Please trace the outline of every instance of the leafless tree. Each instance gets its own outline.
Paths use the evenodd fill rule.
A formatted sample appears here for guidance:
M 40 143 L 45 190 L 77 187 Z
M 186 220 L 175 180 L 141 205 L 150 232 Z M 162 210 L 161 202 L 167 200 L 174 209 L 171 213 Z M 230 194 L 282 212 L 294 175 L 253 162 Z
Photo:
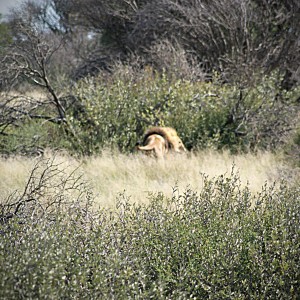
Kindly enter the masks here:
M 65 110 L 50 80 L 48 71 L 54 54 L 61 46 L 64 40 L 46 39 L 50 36 L 40 31 L 37 24 L 27 22 L 21 19 L 16 19 L 13 29 L 15 32 L 14 36 L 15 40 L 5 52 L 1 60 L 1 66 L 0 75 L 2 86 L 12 89 L 17 82 L 24 81 L 32 84 L 48 93 L 53 104 L 57 108 L 58 117 L 62 122 L 65 118 Z
M 181 49 L 185 59 L 194 66 L 198 65 L 201 72 L 219 71 L 225 80 L 240 80 L 242 75 L 247 79 L 251 78 L 253 73 L 259 69 L 269 72 L 275 69 L 280 69 L 286 76 L 286 80 L 292 84 L 299 82 L 299 71 L 298 62 L 300 57 L 299 48 L 300 6 L 297 0 L 266 0 L 262 1 L 250 0 L 214 0 L 208 1 L 202 0 L 75 0 L 43 0 L 39 6 L 31 1 L 27 1 L 27 7 L 34 21 L 44 25 L 52 33 L 68 34 L 68 38 L 78 64 L 73 65 L 74 69 L 73 78 L 79 78 L 91 74 L 95 74 L 101 70 L 107 70 L 117 61 L 128 62 L 133 55 L 141 57 L 142 66 L 149 63 L 155 68 L 160 68 L 163 56 L 168 60 L 168 55 L 159 54 L 160 60 L 156 61 L 152 51 L 170 51 L 171 47 L 161 47 L 167 43 L 177 49 Z M 167 60 L 164 65 L 170 65 Z
M 299 82 L 299 70 L 297 62 L 300 57 L 299 49 L 300 7 L 299 3 L 293 0 L 277 1 L 266 0 L 262 1 L 250 0 L 213 0 L 209 1 L 203 0 L 151 0 L 147 1 L 141 0 L 69 0 L 74 4 L 68 7 L 69 20 L 76 24 L 101 34 L 102 48 L 98 50 L 103 54 L 115 55 L 117 58 L 126 59 L 134 52 L 150 61 L 149 51 L 154 45 L 167 40 L 174 45 L 178 45 L 201 63 L 201 68 L 206 67 L 207 71 L 217 70 L 223 74 L 225 80 L 229 80 L 233 77 L 238 80 L 244 72 L 247 79 L 253 71 L 260 68 L 267 72 L 280 68 L 294 81 Z M 89 58 L 86 62 L 88 66 L 92 61 L 95 67 L 99 58 L 99 69 L 103 63 L 100 53 L 95 51 L 94 59 Z M 155 61 L 150 62 L 155 66 Z
M 163 70 L 179 77 L 195 80 L 205 80 L 217 70 L 223 81 L 237 83 L 242 91 L 250 85 L 255 86 L 260 77 L 254 75 L 278 71 L 285 78 L 279 86 L 287 88 L 300 83 L 300 46 L 300 6 L 299 1 L 291 0 L 227 0 L 92 0 L 45 0 L 37 2 L 28 0 L 19 10 L 13 13 L 10 22 L 12 31 L 13 41 L 0 50 L 0 89 L 12 90 L 20 83 L 30 84 L 42 90 L 46 96 L 42 99 L 9 93 L 1 96 L 0 105 L 0 135 L 8 134 L 10 126 L 18 126 L 18 122 L 26 118 L 43 120 L 61 125 L 77 148 L 81 143 L 68 120 L 68 107 L 74 105 L 74 97 L 65 97 L 71 93 L 64 88 L 79 78 L 96 74 L 104 70 L 108 73 L 115 71 L 113 66 L 131 64 L 132 70 L 139 76 L 141 70 L 150 66 L 149 70 Z M 241 116 L 246 116 L 246 112 L 242 112 Z M 66 80 L 66 86 L 61 78 Z M 238 131 L 240 135 L 242 126 Z
M 59 68 L 59 60 L 61 56 L 66 58 L 65 65 L 68 61 L 66 51 L 69 42 L 66 35 L 58 35 L 49 30 L 49 23 L 45 28 L 43 22 L 39 22 L 35 13 L 35 6 L 31 6 L 27 3 L 22 11 L 15 11 L 11 16 L 10 23 L 14 40 L 1 52 L 0 63 L 0 86 L 2 90 L 0 105 L 0 135 L 6 135 L 11 126 L 20 126 L 22 120 L 27 118 L 34 119 L 40 119 L 61 125 L 65 132 L 71 137 L 70 140 L 80 147 L 80 143 L 72 127 L 69 123 L 66 116 L 66 110 L 74 103 L 74 99 L 68 96 L 68 88 L 70 88 L 70 81 L 67 82 L 68 86 L 64 86 L 62 81 L 58 74 L 60 70 L 54 71 L 55 68 Z M 32 96 L 16 92 L 16 86 L 23 85 L 31 86 L 42 94 L 42 97 Z
M 22 191 L 16 191 L 11 194 L 5 199 L 0 199 L 0 224 L 4 224 L 8 222 L 12 219 L 16 219 L 20 222 L 26 224 L 35 224 L 42 218 L 46 218 L 50 221 L 54 221 L 59 215 L 59 213 L 68 213 L 72 220 L 76 222 L 81 222 L 87 225 L 91 223 L 93 218 L 92 209 L 93 196 L 89 186 L 83 179 L 81 174 L 75 169 L 71 170 L 67 167 L 57 163 L 55 157 L 50 159 L 42 159 L 38 160 L 31 171 Z

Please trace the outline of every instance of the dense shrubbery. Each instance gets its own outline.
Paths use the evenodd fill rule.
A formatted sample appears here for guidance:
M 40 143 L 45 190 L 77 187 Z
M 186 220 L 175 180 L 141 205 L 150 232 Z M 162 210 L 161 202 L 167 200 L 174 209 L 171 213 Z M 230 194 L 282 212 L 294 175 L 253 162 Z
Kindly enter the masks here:
M 6 127 L 0 143 L 2 153 L 15 153 L 32 154 L 43 148 L 66 149 L 74 153 L 88 155 L 97 153 L 104 148 L 116 148 L 124 152 L 132 151 L 136 143 L 142 136 L 145 129 L 152 125 L 171 126 L 176 128 L 188 149 L 196 149 L 210 147 L 218 149 L 227 148 L 232 151 L 260 149 L 278 149 L 286 140 L 291 131 L 295 129 L 298 119 L 299 105 L 296 100 L 299 95 L 299 87 L 289 91 L 282 90 L 277 83 L 283 79 L 275 73 L 270 77 L 257 77 L 261 80 L 255 85 L 245 88 L 234 85 L 221 83 L 216 79 L 208 83 L 177 79 L 155 72 L 151 69 L 147 69 L 136 76 L 128 75 L 125 67 L 108 80 L 103 77 L 84 79 L 75 85 L 66 101 L 66 122 L 57 121 L 53 116 L 52 123 L 50 111 L 56 112 L 53 108 L 46 105 L 33 108 L 24 116 L 20 116 L 19 108 L 12 112 L 9 106 L 7 114 L 14 122 Z M 47 116 L 39 119 L 35 117 Z
M 300 127 L 298 126 L 297 130 L 295 130 L 294 134 L 293 134 L 288 142 L 284 147 L 284 154 L 287 159 L 292 165 L 294 167 L 299 168 L 300 166 Z
M 241 88 L 233 85 L 221 84 L 216 80 L 210 83 L 175 80 L 148 71 L 144 73 L 137 79 L 123 79 L 117 78 L 104 85 L 100 78 L 87 79 L 78 84 L 75 90 L 75 96 L 83 109 L 78 114 L 78 107 L 70 120 L 84 148 L 86 153 L 92 153 L 103 146 L 112 145 L 117 147 L 123 151 L 129 151 L 133 149 L 136 142 L 142 135 L 146 128 L 153 125 L 171 126 L 177 129 L 184 142 L 189 149 L 205 148 L 209 146 L 219 149 L 226 147 L 232 150 L 254 149 L 258 147 L 266 149 L 273 149 L 282 143 L 291 129 L 295 126 L 297 111 L 296 98 L 300 90 L 295 90 L 288 92 L 280 89 L 277 84 L 280 79 L 275 74 L 271 77 L 265 77 L 255 86 L 247 88 Z
M 287 141 L 287 136 L 294 132 L 299 118 L 299 76 L 298 67 L 299 5 L 297 1 L 222 1 L 217 0 L 207 1 L 130 1 L 124 0 L 46 1 L 24 3 L 10 13 L 7 19 L 0 24 L 0 40 L 4 40 L 0 48 L 0 84 L 1 92 L 0 111 L 0 153 L 32 155 L 47 147 L 67 149 L 76 154 L 93 154 L 108 146 L 127 152 L 131 151 L 145 128 L 151 125 L 168 125 L 176 128 L 189 149 L 212 147 L 219 149 L 226 147 L 234 151 L 262 148 L 274 150 Z M 23 90 L 33 89 L 43 91 L 43 100 L 14 93 Z M 294 154 L 294 141 L 287 151 Z
M 300 237 L 299 232 L 300 194 L 299 188 L 290 188 L 283 184 L 277 189 L 265 185 L 260 194 L 252 195 L 248 188 L 242 188 L 237 173 L 210 179 L 203 175 L 204 188 L 198 193 L 188 189 L 182 193 L 175 188 L 171 200 L 160 194 L 149 195 L 150 204 L 146 205 L 131 204 L 125 195 L 120 195 L 114 211 L 90 208 L 91 195 L 74 175 L 65 177 L 63 173 L 57 174 L 57 167 L 50 163 L 45 166 L 35 168 L 25 191 L 18 196 L 14 194 L 6 205 L 2 205 L 0 256 L 0 297 L 8 299 L 31 298 L 63 298 L 156 299 L 186 299 L 191 298 L 204 299 L 296 299 L 299 295 L 299 256 Z M 82 191 L 73 202 L 70 196 L 70 188 Z M 49 186 L 56 187 L 51 192 L 47 194 Z M 59 179 L 53 183 L 59 174 Z M 48 196 L 52 195 L 50 203 Z
M 210 147 L 218 149 L 229 148 L 232 152 L 262 149 L 276 150 L 283 145 L 286 155 L 299 167 L 299 125 L 298 18 L 299 4 L 294 1 L 266 1 L 263 5 L 258 1 L 195 1 L 192 5 L 187 1 L 68 1 L 26 2 L 0 26 L 0 63 L 0 155 L 22 154 L 30 156 L 40 154 L 46 148 L 65 149 L 74 154 L 93 155 L 108 147 L 130 153 L 148 125 L 174 126 L 189 150 Z M 73 173 L 67 175 L 51 162 L 34 167 L 24 190 L 0 201 L 0 298 L 9 299 L 30 298 L 113 299 L 135 298 L 146 299 L 189 299 L 296 299 L 299 295 L 299 245 L 300 189 L 282 185 L 277 189 L 264 187 L 259 195 L 252 195 L 247 188 L 242 188 L 236 173 L 211 180 L 203 176 L 204 188 L 198 192 L 190 190 L 180 194 L 175 187 L 171 200 L 160 194 L 149 195 L 149 205 L 131 204 L 125 195 L 120 195 L 115 210 L 92 209 L 93 197 L 88 187 Z M 23 85 L 41 89 L 44 97 L 31 97 L 15 91 Z

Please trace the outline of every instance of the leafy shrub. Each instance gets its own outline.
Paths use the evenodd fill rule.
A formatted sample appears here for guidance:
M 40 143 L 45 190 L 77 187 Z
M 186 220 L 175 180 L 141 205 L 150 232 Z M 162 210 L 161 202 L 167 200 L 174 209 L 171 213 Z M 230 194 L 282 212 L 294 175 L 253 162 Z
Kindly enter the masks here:
M 299 123 L 298 110 L 299 87 L 289 91 L 280 89 L 278 83 L 283 80 L 275 73 L 267 78 L 257 75 L 260 81 L 256 86 L 243 87 L 221 83 L 217 77 L 211 82 L 197 82 L 169 77 L 165 74 L 156 73 L 150 68 L 140 71 L 139 76 L 130 73 L 129 67 L 125 66 L 108 79 L 103 77 L 84 79 L 76 84 L 70 95 L 60 99 L 66 118 L 62 119 L 58 118 L 54 107 L 45 102 L 36 101 L 40 104 L 27 108 L 20 97 L 18 106 L 12 107 L 5 103 L 0 108 L 2 112 L 0 130 L 0 153 L 10 154 L 14 153 L 29 155 L 36 154 L 48 147 L 54 149 L 66 149 L 74 154 L 89 155 L 100 152 L 104 148 L 116 148 L 123 152 L 132 152 L 137 141 L 141 139 L 145 130 L 154 125 L 175 127 L 188 149 L 195 149 L 211 147 L 216 149 L 229 148 L 232 152 L 258 149 L 276 149 L 286 142 L 287 138 Z M 254 82 L 259 80 L 254 78 Z
M 284 153 L 287 159 L 292 165 L 294 167 L 299 168 L 300 166 L 300 126 L 291 136 L 290 138 L 284 147 Z
M 3 135 L 0 140 L 0 152 L 6 155 L 10 155 L 17 154 L 15 155 L 37 156 L 44 152 L 44 149 L 48 148 L 57 149 L 71 149 L 72 145 L 70 143 L 71 141 L 64 136 L 66 136 L 65 131 L 62 125 L 60 125 L 48 122 L 43 122 L 35 120 L 27 119 L 28 120 L 23 120 L 18 125 L 6 132 L 7 135 Z
M 84 152 L 90 154 L 98 151 L 105 146 L 116 147 L 122 151 L 132 151 L 137 140 L 141 138 L 144 131 L 147 127 L 155 125 L 170 126 L 177 129 L 188 149 L 192 149 L 211 147 L 219 149 L 226 147 L 233 151 L 260 148 L 265 148 L 273 149 L 283 143 L 286 136 L 295 126 L 298 108 L 296 100 L 300 91 L 296 89 L 288 92 L 278 88 L 278 82 L 283 79 L 274 74 L 269 77 L 263 77 L 257 86 L 245 88 L 219 83 L 217 79 L 210 83 L 185 81 L 173 79 L 157 73 L 153 74 L 151 69 L 147 69 L 139 78 L 131 78 L 113 77 L 111 81 L 104 82 L 101 77 L 86 79 L 80 82 L 74 90 L 74 95 L 81 108 L 69 113 L 69 120 L 72 125 Z
M 263 186 L 260 194 L 252 195 L 248 188 L 241 188 L 238 174 L 233 173 L 228 176 L 223 175 L 212 179 L 202 176 L 204 188 L 198 192 L 188 189 L 181 194 L 175 186 L 171 199 L 167 198 L 162 194 L 149 194 L 150 203 L 146 205 L 132 204 L 124 193 L 119 196 L 115 210 L 107 210 L 99 209 L 93 212 L 90 206 L 83 205 L 89 197 L 84 197 L 88 191 L 83 189 L 77 206 L 69 197 L 68 188 L 60 189 L 61 193 L 56 194 L 57 199 L 64 199 L 64 210 L 48 209 L 46 214 L 40 214 L 38 219 L 29 217 L 20 219 L 17 214 L 8 219 L 2 218 L 0 252 L 0 297 L 8 299 L 31 298 L 71 298 L 164 299 L 168 298 L 177 299 L 296 299 L 299 294 L 299 250 L 300 238 L 299 234 L 300 192 L 299 187 L 289 187 L 282 183 L 278 188 Z M 23 203 L 36 203 L 38 209 L 44 203 L 32 189 L 37 201 Z M 52 202 L 49 208 L 57 207 L 58 202 Z M 45 182 L 51 187 L 51 175 Z M 62 179 L 62 185 L 57 187 L 67 186 Z

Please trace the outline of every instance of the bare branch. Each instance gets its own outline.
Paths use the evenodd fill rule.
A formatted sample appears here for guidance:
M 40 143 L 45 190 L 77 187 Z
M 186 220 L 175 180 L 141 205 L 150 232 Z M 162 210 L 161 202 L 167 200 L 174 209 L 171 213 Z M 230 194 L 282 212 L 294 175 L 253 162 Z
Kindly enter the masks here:
M 37 161 L 31 172 L 22 192 L 15 191 L 5 200 L 0 202 L 0 222 L 7 222 L 13 218 L 18 218 L 24 222 L 28 219 L 38 222 L 40 218 L 46 217 L 53 218 L 56 213 L 66 211 L 75 205 L 85 218 L 91 211 L 86 207 L 91 205 L 92 196 L 88 186 L 83 180 L 81 175 L 76 173 L 79 171 L 76 169 L 67 173 L 67 168 L 59 164 L 55 163 L 55 158 L 51 159 L 44 159 Z

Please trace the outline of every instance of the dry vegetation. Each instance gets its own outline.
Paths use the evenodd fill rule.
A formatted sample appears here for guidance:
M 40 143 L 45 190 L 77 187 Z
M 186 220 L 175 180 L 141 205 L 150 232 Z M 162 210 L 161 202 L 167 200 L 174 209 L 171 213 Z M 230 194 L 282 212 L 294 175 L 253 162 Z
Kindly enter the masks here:
M 91 185 L 96 198 L 96 203 L 106 207 L 114 207 L 117 196 L 123 193 L 135 202 L 147 202 L 149 193 L 155 193 L 160 192 L 167 196 L 171 196 L 174 187 L 178 187 L 182 193 L 187 187 L 196 190 L 201 190 L 203 181 L 201 174 L 206 174 L 210 178 L 225 174 L 230 174 L 232 170 L 239 173 L 242 185 L 249 185 L 251 191 L 258 192 L 266 182 L 271 183 L 280 181 L 280 172 L 284 167 L 283 163 L 274 155 L 268 152 L 262 152 L 255 154 L 230 155 L 227 151 L 222 153 L 209 150 L 199 152 L 186 155 L 171 156 L 164 160 L 150 159 L 142 155 L 128 155 L 116 153 L 105 152 L 100 156 L 77 160 L 67 155 L 56 155 L 55 160 L 60 166 L 70 172 L 78 167 L 78 173 L 83 173 L 85 180 Z M 9 195 L 13 190 L 22 189 L 37 159 L 31 158 L 16 157 L 0 160 L 0 189 L 4 195 Z M 53 157 L 49 152 L 46 156 Z
M 0 299 L 298 299 L 300 294 L 300 185 L 300 142 L 299 1 L 291 0 L 278 1 L 234 0 L 223 1 L 153 0 L 43 0 L 26 1 L 10 14 L 6 22 L 0 21 Z M 172 156 L 159 160 L 131 152 L 148 126 L 174 126 L 189 151 L 187 155 Z
M 8 188 L 19 187 L 20 191 L 11 194 L 4 203 L 0 203 L 0 299 L 239 299 L 296 299 L 299 294 L 299 217 L 300 199 L 298 186 L 290 186 L 284 182 L 275 186 L 271 183 L 279 179 L 280 169 L 284 167 L 273 154 L 267 153 L 231 156 L 227 153 L 203 151 L 189 157 L 178 156 L 159 161 L 141 156 L 106 152 L 101 156 L 78 161 L 66 155 L 50 155 L 50 159 L 12 158 L 1 161 L 1 190 L 6 192 Z M 84 176 L 88 184 L 81 180 Z M 200 176 L 204 172 L 209 176 Z M 250 187 L 245 186 L 248 180 Z

